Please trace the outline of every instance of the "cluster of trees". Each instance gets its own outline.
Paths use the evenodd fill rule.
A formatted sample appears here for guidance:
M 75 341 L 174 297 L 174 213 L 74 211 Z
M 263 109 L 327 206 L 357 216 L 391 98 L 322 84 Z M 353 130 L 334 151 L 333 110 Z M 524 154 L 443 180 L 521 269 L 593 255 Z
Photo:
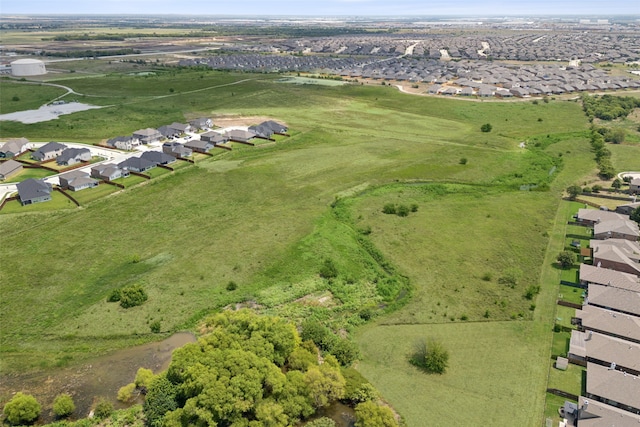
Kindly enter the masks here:
M 108 302 L 120 302 L 121 307 L 125 308 L 129 308 L 141 305 L 148 299 L 148 295 L 141 285 L 136 284 L 113 290 L 109 295 L 107 299 Z
M 592 129 L 590 139 L 591 145 L 595 155 L 595 159 L 599 168 L 599 176 L 603 179 L 612 179 L 615 175 L 615 171 L 610 160 L 611 154 L 610 150 L 606 148 L 606 143 L 604 138 L 601 133 L 594 129 Z
M 598 95 L 590 96 L 585 93 L 582 97 L 583 109 L 588 117 L 592 119 L 595 117 L 604 120 L 610 121 L 621 117 L 625 117 L 636 108 L 640 107 L 640 99 L 628 96 L 624 97 L 608 95 L 596 96 Z
M 143 409 L 149 426 L 193 426 L 224 425 L 241 427 L 290 426 L 313 416 L 316 410 L 340 399 L 355 399 L 359 426 L 398 426 L 392 415 L 392 424 L 369 422 L 368 417 L 387 420 L 379 414 L 386 409 L 377 402 L 377 393 L 371 391 L 371 385 L 364 386 L 355 380 L 347 381 L 339 362 L 332 354 L 326 354 L 320 359 L 318 349 L 312 341 L 303 342 L 294 325 L 278 318 L 256 315 L 247 309 L 234 312 L 229 311 L 212 316 L 205 325 L 211 332 L 196 343 L 189 344 L 175 351 L 167 371 L 154 377 L 149 384 Z M 317 425 L 330 425 L 319 421 Z M 360 407 L 365 402 L 368 406 Z
M 610 142 L 616 144 L 620 144 L 625 141 L 626 133 L 623 128 L 617 128 L 613 129 L 606 127 L 598 127 L 594 129 L 603 136 L 605 142 Z
M 121 49 L 99 50 L 89 49 L 85 50 L 51 51 L 42 51 L 41 54 L 43 56 L 47 56 L 71 58 L 102 57 L 107 56 L 125 55 L 134 54 L 138 54 L 142 52 L 136 49 L 126 48 Z
M 7 421 L 13 425 L 19 425 L 30 424 L 36 421 L 40 416 L 42 408 L 40 404 L 34 396 L 20 392 L 14 395 L 10 401 L 5 404 L 3 411 Z M 53 413 L 59 418 L 69 417 L 75 410 L 75 405 L 70 394 L 64 393 L 57 396 L 53 403 Z

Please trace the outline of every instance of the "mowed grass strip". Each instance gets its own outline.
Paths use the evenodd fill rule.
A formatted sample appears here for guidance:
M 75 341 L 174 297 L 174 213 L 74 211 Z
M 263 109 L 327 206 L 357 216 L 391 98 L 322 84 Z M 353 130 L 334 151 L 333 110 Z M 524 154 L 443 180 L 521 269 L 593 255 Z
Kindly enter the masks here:
M 533 329 L 531 322 L 486 322 L 482 323 L 455 323 L 440 325 L 400 325 L 380 327 L 366 327 L 357 335 L 364 358 L 358 363 L 358 369 L 382 392 L 385 399 L 404 416 L 408 426 L 416 427 L 429 426 L 470 426 L 485 425 L 500 426 L 505 425 L 536 426 L 541 424 L 540 411 L 544 403 L 544 396 L 537 391 L 545 388 L 547 364 L 539 362 L 544 356 L 544 349 L 538 344 L 540 332 Z M 431 375 L 422 372 L 409 363 L 408 358 L 416 341 L 424 338 L 434 338 L 443 344 L 450 354 L 449 367 L 444 375 Z

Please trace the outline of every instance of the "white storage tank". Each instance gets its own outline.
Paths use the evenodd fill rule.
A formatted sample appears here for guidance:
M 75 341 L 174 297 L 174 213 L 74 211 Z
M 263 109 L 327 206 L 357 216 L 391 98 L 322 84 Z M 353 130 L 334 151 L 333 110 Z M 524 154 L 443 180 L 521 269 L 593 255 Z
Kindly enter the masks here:
M 46 74 L 46 70 L 44 62 L 39 60 L 33 59 L 20 59 L 15 61 L 11 62 L 11 74 L 18 77 L 29 76 L 34 76 Z

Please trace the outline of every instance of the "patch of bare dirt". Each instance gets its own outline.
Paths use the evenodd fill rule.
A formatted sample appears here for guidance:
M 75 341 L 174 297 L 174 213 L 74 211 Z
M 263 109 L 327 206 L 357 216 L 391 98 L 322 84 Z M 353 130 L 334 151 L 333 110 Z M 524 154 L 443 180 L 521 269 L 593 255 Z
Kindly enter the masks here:
M 282 121 L 265 116 L 243 116 L 231 114 L 217 114 L 212 117 L 213 124 L 219 127 L 242 126 L 247 126 L 256 125 L 265 121 L 270 120 L 274 120 L 286 126 Z

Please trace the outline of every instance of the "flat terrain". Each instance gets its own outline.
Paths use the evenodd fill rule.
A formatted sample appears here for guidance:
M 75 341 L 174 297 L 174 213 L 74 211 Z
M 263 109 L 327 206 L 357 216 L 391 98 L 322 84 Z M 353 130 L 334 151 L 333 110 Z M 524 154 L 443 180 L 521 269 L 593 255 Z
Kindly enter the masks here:
M 268 117 L 289 124 L 292 136 L 263 147 L 241 147 L 148 181 L 125 182 L 127 189 L 109 197 L 93 199 L 86 208 L 0 215 L 2 230 L 1 370 L 16 372 L 65 366 L 137 341 L 158 340 L 163 334 L 151 334 L 149 324 L 159 320 L 163 332 L 194 328 L 203 315 L 229 305 L 247 303 L 296 319 L 312 317 L 327 321 L 335 329 L 353 332 L 364 354 L 359 368 L 411 425 L 460 425 L 539 425 L 544 409 L 544 391 L 551 352 L 551 327 L 560 271 L 552 268 L 553 260 L 564 244 L 564 213 L 559 196 L 564 188 L 596 169 L 587 141 L 588 122 L 577 103 L 568 101 L 544 103 L 474 103 L 410 96 L 388 87 L 293 85 L 275 83 L 277 76 L 162 69 L 152 78 L 119 74 L 60 82 L 91 99 L 89 103 L 113 107 L 76 113 L 36 125 L 3 122 L 1 138 L 24 136 L 30 139 L 92 142 L 198 116 Z M 452 354 L 451 371 L 440 378 L 415 373 L 405 355 L 417 336 L 441 337 Z M 105 300 L 112 290 L 134 282 L 143 285 L 150 297 L 144 305 L 126 310 Z M 417 204 L 417 211 L 404 218 L 381 213 L 384 203 Z M 637 144 L 612 147 L 614 166 L 640 151 Z M 339 274 L 334 281 L 323 280 L 317 275 L 325 258 L 335 261 Z M 362 328 L 361 307 L 370 307 L 376 320 Z M 411 290 L 394 294 L 400 275 L 407 279 Z M 530 300 L 523 295 L 529 286 L 541 285 L 541 293 Z M 1 92 L 22 88 L 19 83 L 1 80 Z M 38 95 L 23 93 L 24 103 L 37 103 Z M 480 133 L 481 124 L 491 122 L 493 132 Z M 229 281 L 237 283 L 237 290 L 226 290 Z M 521 141 L 531 142 L 530 148 L 519 148 Z M 403 306 L 387 316 L 389 308 Z

